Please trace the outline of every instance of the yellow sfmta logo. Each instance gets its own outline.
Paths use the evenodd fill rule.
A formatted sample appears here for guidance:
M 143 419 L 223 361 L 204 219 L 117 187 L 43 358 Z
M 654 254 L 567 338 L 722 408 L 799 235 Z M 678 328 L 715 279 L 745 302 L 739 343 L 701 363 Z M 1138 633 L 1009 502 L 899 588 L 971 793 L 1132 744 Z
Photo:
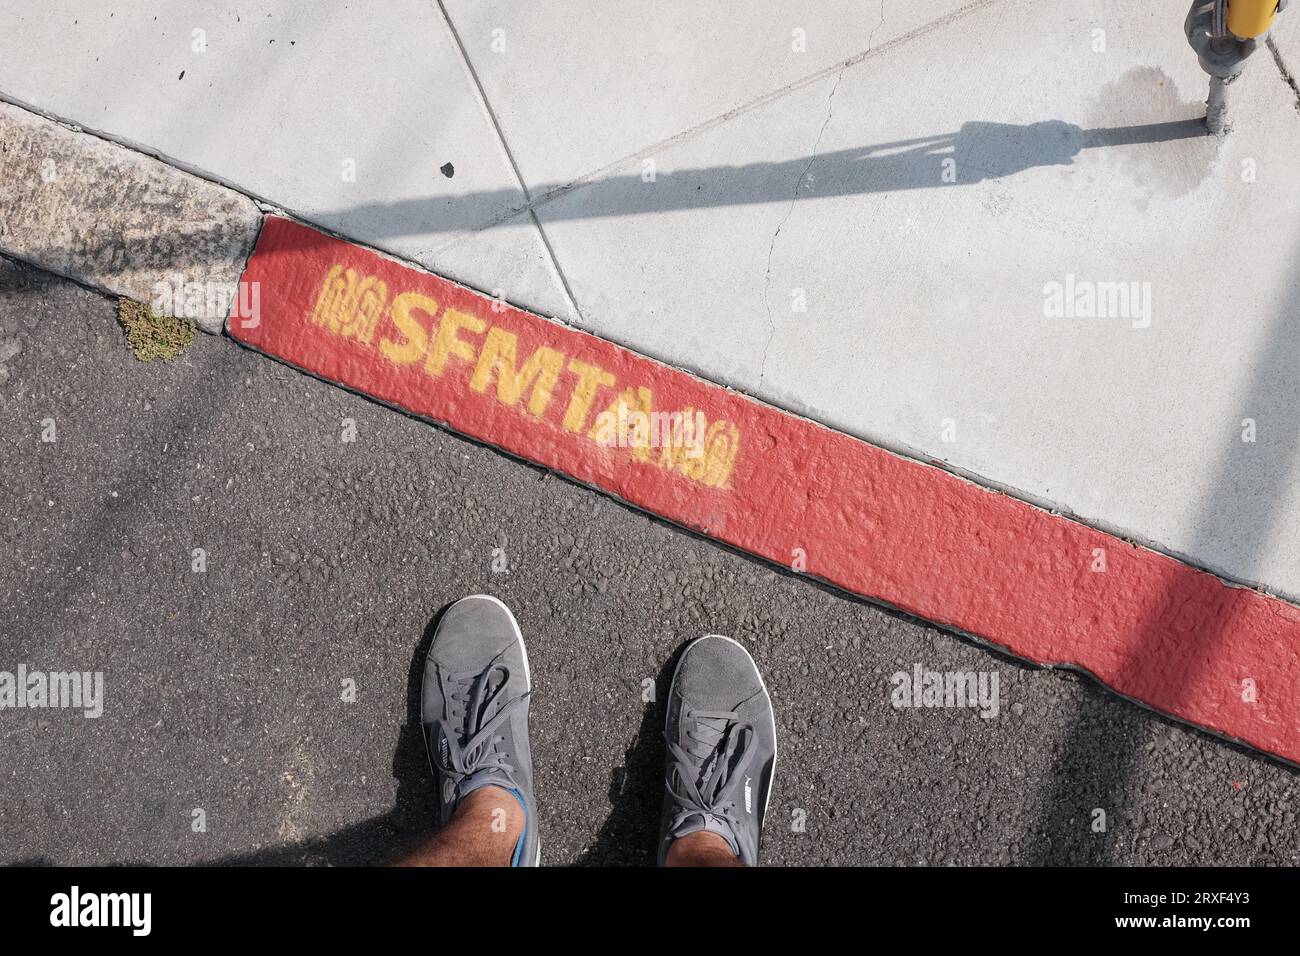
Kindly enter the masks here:
M 643 386 L 625 388 L 592 422 L 591 412 L 600 390 L 617 387 L 614 374 L 543 345 L 519 365 L 517 335 L 478 316 L 450 308 L 443 310 L 437 301 L 423 293 L 405 292 L 390 298 L 386 282 L 336 263 L 324 278 L 310 319 L 314 325 L 332 334 L 378 350 L 389 363 L 400 366 L 422 363 L 427 374 L 437 379 L 453 361 L 472 368 L 468 383 L 471 390 L 483 394 L 494 384 L 497 400 L 539 419 L 548 411 L 555 386 L 565 372 L 574 377 L 573 389 L 560 423 L 565 431 L 580 434 L 604 447 L 628 448 L 632 457 L 710 488 L 728 489 L 742 438 L 733 422 L 722 420 L 709 421 L 702 411 L 655 412 L 651 391 Z M 382 317 L 396 336 L 375 339 Z M 432 328 L 416 316 L 423 312 L 434 322 Z M 461 337 L 462 333 L 483 337 L 481 342 Z
M 358 277 L 356 271 L 336 264 L 331 268 L 322 285 L 312 317 L 314 323 L 341 337 L 356 339 L 364 344 L 370 344 L 380 318 L 387 308 L 388 294 L 387 284 L 373 276 Z
M 702 411 L 690 408 L 675 412 L 656 411 L 653 407 L 653 397 L 649 389 L 639 386 L 625 389 L 608 408 L 597 416 L 586 436 L 604 447 L 629 447 L 634 460 L 652 463 L 663 469 L 677 472 L 708 487 L 727 487 L 739 446 L 739 434 L 735 424 L 722 420 L 709 421 Z

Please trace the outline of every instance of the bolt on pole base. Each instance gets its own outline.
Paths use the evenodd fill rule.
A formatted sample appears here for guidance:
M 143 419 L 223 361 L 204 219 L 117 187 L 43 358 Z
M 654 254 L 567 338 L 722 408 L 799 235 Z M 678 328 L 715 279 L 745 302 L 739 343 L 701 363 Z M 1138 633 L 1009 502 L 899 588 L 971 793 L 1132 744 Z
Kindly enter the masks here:
M 1228 115 L 1228 86 L 1233 78 L 1227 78 L 1212 76 L 1210 82 L 1206 121 L 1209 132 L 1215 136 L 1224 137 L 1231 131 Z
M 1206 120 L 1209 133 L 1221 138 L 1231 131 L 1228 112 L 1228 86 L 1242 74 L 1247 60 L 1256 50 L 1276 12 L 1286 6 L 1286 0 L 1234 0 L 1234 6 L 1226 0 L 1193 0 L 1183 27 L 1188 41 L 1196 53 L 1202 68 L 1211 77 Z M 1233 34 L 1228 22 L 1235 15 L 1238 27 L 1247 35 Z

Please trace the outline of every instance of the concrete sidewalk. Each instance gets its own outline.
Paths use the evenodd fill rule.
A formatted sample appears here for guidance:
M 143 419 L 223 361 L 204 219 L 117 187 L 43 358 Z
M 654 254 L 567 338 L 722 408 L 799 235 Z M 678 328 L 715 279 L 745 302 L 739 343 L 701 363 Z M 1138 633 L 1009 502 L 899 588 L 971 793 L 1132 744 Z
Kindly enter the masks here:
M 1297 93 L 1265 50 L 1235 87 L 1238 131 L 1222 146 L 1196 133 L 1206 82 L 1182 36 L 1183 4 L 978 2 L 826 4 L 794 16 L 776 5 L 664 3 L 638 17 L 601 4 L 397 3 L 320 12 L 316 4 L 271 2 L 247 9 L 126 2 L 87 15 L 72 1 L 30 6 L 2 0 L 0 95 L 147 149 L 353 238 L 888 447 L 913 453 L 1292 599 L 1300 593 L 1300 489 L 1295 483 L 1300 238 Z M 1135 299 L 1109 318 L 1082 317 L 1052 299 L 1134 282 Z M 1286 13 L 1276 41 L 1283 64 L 1300 58 L 1300 12 Z

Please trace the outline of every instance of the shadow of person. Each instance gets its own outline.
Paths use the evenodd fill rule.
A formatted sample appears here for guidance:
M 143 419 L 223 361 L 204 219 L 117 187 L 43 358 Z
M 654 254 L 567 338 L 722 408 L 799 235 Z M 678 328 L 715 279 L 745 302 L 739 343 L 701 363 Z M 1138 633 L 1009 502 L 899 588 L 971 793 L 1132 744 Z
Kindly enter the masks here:
M 665 744 L 663 735 L 667 696 L 676 665 L 689 641 L 676 649 L 656 675 L 654 700 L 647 705 L 636 737 L 626 750 L 622 766 L 612 769 L 608 795 L 613 808 L 590 845 L 575 862 L 579 866 L 654 866 L 657 861 L 659 831 L 664 788 Z

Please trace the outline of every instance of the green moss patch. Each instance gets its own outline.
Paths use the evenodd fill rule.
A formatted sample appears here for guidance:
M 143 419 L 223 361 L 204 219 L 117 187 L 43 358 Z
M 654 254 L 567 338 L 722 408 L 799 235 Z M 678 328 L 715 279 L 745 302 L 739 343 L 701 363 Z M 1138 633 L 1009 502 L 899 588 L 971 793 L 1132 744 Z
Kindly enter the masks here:
M 128 344 L 138 360 L 146 362 L 160 360 L 169 361 L 184 352 L 194 340 L 195 326 L 192 321 L 157 314 L 148 306 L 122 297 L 118 305 L 118 320 L 125 332 Z

